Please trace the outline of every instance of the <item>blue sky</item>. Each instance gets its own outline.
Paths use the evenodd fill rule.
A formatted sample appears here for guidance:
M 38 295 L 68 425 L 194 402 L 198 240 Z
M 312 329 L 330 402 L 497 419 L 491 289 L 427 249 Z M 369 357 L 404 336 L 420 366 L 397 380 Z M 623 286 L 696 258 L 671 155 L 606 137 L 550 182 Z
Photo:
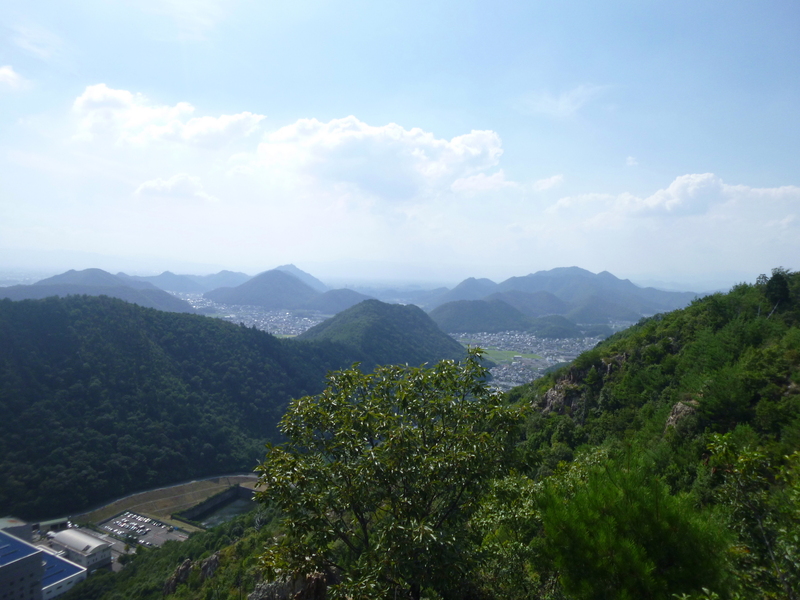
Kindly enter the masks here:
M 796 270 L 800 245 L 800 6 L 795 2 L 381 2 L 274 2 L 201 0 L 32 2 L 5 1 L 0 16 L 0 268 L 102 268 L 132 272 L 205 272 L 226 268 L 255 273 L 289 261 L 325 280 L 457 281 L 468 276 L 502 279 L 554 267 L 575 265 L 644 282 L 671 282 L 702 289 L 750 279 L 779 265 Z

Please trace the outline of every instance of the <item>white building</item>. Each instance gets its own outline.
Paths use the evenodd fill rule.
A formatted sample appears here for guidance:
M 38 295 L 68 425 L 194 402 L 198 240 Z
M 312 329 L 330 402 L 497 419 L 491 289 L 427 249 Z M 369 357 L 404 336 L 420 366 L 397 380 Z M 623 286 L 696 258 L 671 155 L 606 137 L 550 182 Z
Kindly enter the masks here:
M 74 529 L 70 529 L 54 533 L 51 538 L 53 547 L 62 550 L 69 560 L 84 567 L 89 571 L 111 564 L 111 548 L 110 544 L 92 536 Z

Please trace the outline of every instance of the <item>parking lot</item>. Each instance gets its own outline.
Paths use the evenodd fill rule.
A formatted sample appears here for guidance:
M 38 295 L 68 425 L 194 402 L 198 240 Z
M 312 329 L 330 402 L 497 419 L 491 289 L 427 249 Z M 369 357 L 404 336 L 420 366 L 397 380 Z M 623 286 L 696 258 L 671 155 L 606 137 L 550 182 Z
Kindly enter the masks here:
M 188 537 L 186 533 L 179 531 L 168 524 L 152 518 L 132 512 L 128 511 L 99 524 L 100 529 L 105 533 L 131 545 L 141 545 L 147 547 L 158 547 L 168 540 L 184 541 Z

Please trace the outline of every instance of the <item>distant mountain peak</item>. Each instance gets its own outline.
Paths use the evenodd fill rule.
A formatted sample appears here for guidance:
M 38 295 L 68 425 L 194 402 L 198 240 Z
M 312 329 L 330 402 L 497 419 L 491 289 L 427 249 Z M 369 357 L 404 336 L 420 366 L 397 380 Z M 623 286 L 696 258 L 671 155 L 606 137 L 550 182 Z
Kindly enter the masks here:
M 328 291 L 328 286 L 313 276 L 290 263 L 288 264 L 277 267 L 274 270 L 288 273 L 298 279 L 318 292 L 324 292 Z

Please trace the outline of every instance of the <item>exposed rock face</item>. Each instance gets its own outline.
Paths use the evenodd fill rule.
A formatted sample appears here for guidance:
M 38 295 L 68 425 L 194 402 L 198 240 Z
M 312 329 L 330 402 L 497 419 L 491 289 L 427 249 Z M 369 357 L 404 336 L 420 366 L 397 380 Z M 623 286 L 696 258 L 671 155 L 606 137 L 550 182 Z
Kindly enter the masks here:
M 571 409 L 580 397 L 581 392 L 579 386 L 566 380 L 560 380 L 551 388 L 545 394 L 542 412 L 546 414 L 550 412 L 555 412 L 562 415 L 567 409 Z
M 610 375 L 620 367 L 627 361 L 627 355 L 624 353 L 603 359 L 603 364 L 605 365 L 606 369 L 605 375 L 606 377 Z
M 699 403 L 695 400 L 691 400 L 687 401 L 678 401 L 673 407 L 667 419 L 665 426 L 665 433 L 669 427 L 676 427 L 679 422 L 686 417 L 696 413 Z
M 302 589 L 294 596 L 294 600 L 325 600 L 328 584 L 325 576 L 321 573 L 315 573 L 306 579 L 306 581 Z
M 319 572 L 304 578 L 300 578 L 292 581 L 286 581 L 264 582 L 257 585 L 255 590 L 248 596 L 248 600 L 326 600 L 327 590 L 331 577 Z
M 203 581 L 213 576 L 213 575 L 219 566 L 220 558 L 220 554 L 218 550 L 214 554 L 202 561 L 200 565 L 200 579 Z
M 167 580 L 164 586 L 164 595 L 166 595 L 174 593 L 179 585 L 187 581 L 193 565 L 191 560 L 187 558 L 175 571 Z

